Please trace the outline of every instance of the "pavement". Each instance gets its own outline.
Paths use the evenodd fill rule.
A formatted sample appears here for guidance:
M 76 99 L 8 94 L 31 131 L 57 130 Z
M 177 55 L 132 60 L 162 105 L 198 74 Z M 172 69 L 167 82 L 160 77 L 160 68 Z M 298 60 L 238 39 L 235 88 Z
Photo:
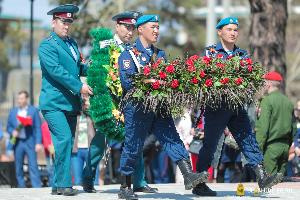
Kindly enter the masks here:
M 257 187 L 257 183 L 243 183 L 245 191 L 245 196 L 236 196 L 237 183 L 208 183 L 209 187 L 217 191 L 218 195 L 217 197 L 198 197 L 192 194 L 191 190 L 185 190 L 183 184 L 162 184 L 150 185 L 159 188 L 159 193 L 153 194 L 136 193 L 139 195 L 139 199 L 144 200 L 158 200 L 162 199 L 179 200 L 214 199 L 231 200 L 236 199 L 240 200 L 247 199 L 294 199 L 299 199 L 300 193 L 300 182 L 284 182 L 286 183 L 281 183 L 275 186 L 269 192 L 262 192 L 255 197 L 253 192 Z M 99 191 L 96 193 L 84 193 L 81 186 L 74 187 L 80 190 L 78 195 L 70 197 L 58 195 L 51 195 L 50 192 L 51 188 L 0 188 L 0 200 L 114 200 L 118 199 L 117 193 L 118 193 L 120 185 L 106 185 L 94 187 Z

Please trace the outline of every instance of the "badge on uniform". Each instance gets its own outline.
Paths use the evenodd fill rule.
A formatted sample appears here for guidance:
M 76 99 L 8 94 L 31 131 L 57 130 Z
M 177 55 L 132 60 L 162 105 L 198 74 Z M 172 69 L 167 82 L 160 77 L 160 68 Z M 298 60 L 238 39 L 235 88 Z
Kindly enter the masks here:
M 145 57 L 144 57 L 142 57 L 142 61 L 144 61 L 145 63 L 146 59 Z
M 129 69 L 130 67 L 130 60 L 123 60 L 123 65 L 125 69 Z

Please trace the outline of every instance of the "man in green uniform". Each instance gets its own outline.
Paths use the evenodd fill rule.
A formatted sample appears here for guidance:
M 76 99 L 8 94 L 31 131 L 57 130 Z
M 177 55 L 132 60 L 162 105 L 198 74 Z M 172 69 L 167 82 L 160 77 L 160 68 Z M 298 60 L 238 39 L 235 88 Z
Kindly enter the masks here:
M 55 150 L 55 155 L 53 181 L 52 194 L 55 195 L 59 194 L 66 195 L 75 195 L 78 191 L 72 188 L 71 167 L 71 155 L 77 120 L 77 115 L 81 109 L 81 94 L 86 95 L 93 95 L 91 88 L 86 84 L 81 83 L 79 76 L 86 74 L 87 67 L 81 62 L 77 44 L 73 39 L 68 36 L 71 25 L 73 21 L 73 15 L 80 9 L 76 6 L 71 4 L 67 4 L 56 7 L 46 14 L 53 15 L 52 26 L 53 30 L 47 38 L 42 41 L 38 50 L 42 73 L 42 84 L 39 102 L 40 109 L 49 127 Z
M 273 71 L 264 75 L 264 79 L 266 80 L 266 90 L 267 94 L 261 101 L 259 114 L 255 129 L 256 131 L 256 138 L 258 142 L 260 150 L 263 152 L 264 160 L 264 165 L 268 173 L 273 174 L 280 173 L 284 174 L 287 166 L 289 148 L 293 140 L 293 136 L 296 131 L 295 123 L 293 123 L 293 105 L 287 97 L 281 93 L 279 89 L 282 81 L 282 76 L 278 73 Z
M 89 149 L 88 162 L 84 169 L 83 174 L 83 188 L 85 192 L 92 193 L 96 192 L 94 185 L 93 185 L 97 168 L 99 162 L 102 158 L 104 153 L 105 147 L 105 135 L 97 131 L 91 142 Z M 134 35 L 136 19 L 142 14 L 135 11 L 126 11 L 116 15 L 112 17 L 112 20 L 116 22 L 115 27 L 115 34 L 113 40 L 114 44 L 118 46 L 122 53 L 125 49 L 127 45 L 128 46 L 132 39 Z M 141 153 L 137 162 L 137 167 L 134 173 L 133 185 L 135 193 L 136 192 L 153 193 L 157 193 L 157 188 L 151 188 L 145 180 L 144 166 L 143 153 Z M 110 45 L 109 43 L 106 45 Z M 101 47 L 104 48 L 105 46 Z

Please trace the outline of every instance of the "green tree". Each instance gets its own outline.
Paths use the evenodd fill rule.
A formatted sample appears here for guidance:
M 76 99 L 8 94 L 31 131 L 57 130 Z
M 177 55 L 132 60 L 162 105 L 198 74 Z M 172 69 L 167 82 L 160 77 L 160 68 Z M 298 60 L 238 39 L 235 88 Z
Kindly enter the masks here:
M 7 72 L 9 70 L 11 66 L 9 64 L 7 54 L 7 48 L 6 44 L 4 40 L 6 35 L 8 31 L 9 22 L 1 22 L 0 25 L 0 67 L 1 71 Z
M 286 44 L 285 40 L 287 21 L 288 16 L 287 7 L 287 0 L 276 1 L 272 0 L 249 0 L 251 8 L 251 23 L 249 39 L 250 39 L 250 49 L 251 53 L 255 59 L 259 61 L 269 70 L 276 70 L 280 72 L 286 78 L 286 69 L 285 44 Z
M 16 52 L 17 56 L 17 66 L 15 67 L 20 67 L 21 65 L 21 50 L 24 44 L 24 40 L 25 41 L 29 39 L 28 33 L 26 33 L 22 27 L 22 25 L 20 21 L 19 21 L 9 24 L 11 25 L 7 27 L 7 32 L 6 37 L 5 39 L 8 46 L 10 46 L 11 49 Z

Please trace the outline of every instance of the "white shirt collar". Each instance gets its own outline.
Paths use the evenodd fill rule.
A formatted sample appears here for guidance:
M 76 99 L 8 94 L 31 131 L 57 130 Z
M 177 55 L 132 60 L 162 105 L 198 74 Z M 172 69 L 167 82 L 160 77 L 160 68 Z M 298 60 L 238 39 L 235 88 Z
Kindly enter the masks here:
M 116 33 L 114 36 L 114 40 L 116 41 L 117 45 L 122 45 L 124 43 Z
M 24 108 L 18 107 L 18 115 L 24 117 L 26 117 L 28 113 L 27 114 L 28 106 L 29 105 L 25 106 Z

